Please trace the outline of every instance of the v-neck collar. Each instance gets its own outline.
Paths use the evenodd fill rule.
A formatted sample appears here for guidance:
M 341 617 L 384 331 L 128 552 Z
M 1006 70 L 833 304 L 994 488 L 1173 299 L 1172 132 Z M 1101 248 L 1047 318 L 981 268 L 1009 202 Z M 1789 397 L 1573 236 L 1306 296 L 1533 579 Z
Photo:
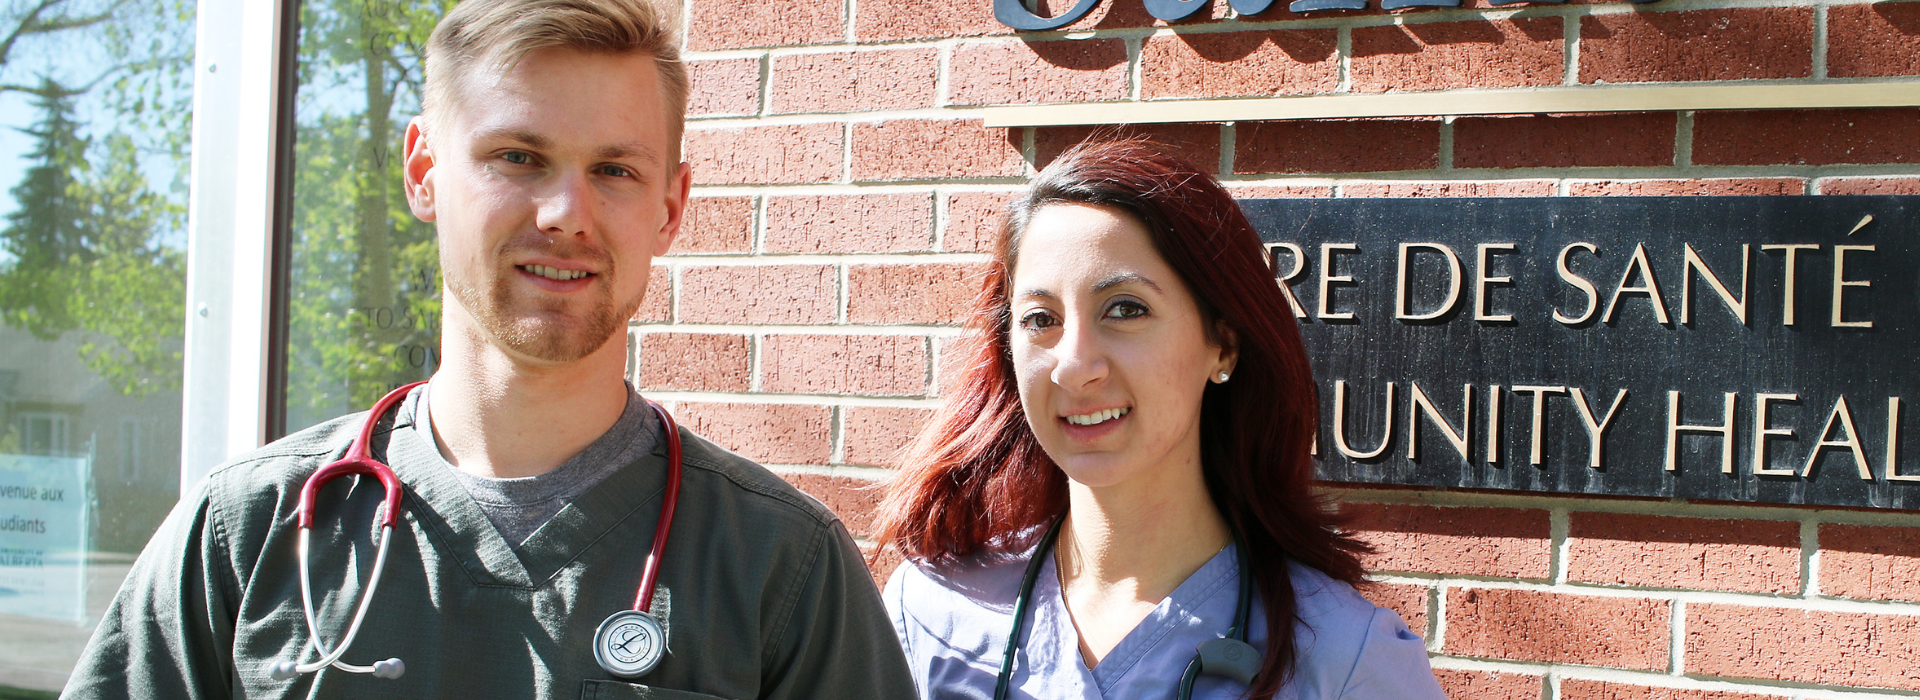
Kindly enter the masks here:
M 1081 683 L 1104 697 L 1144 658 L 1182 627 L 1189 626 L 1197 616 L 1196 611 L 1209 600 L 1237 581 L 1238 568 L 1233 544 L 1229 544 L 1195 571 L 1121 639 L 1095 668 L 1089 669 L 1080 653 L 1079 636 L 1065 602 L 1054 558 L 1050 556 L 1045 561 L 1034 591 L 1037 601 L 1047 606 L 1053 622 L 1035 630 L 1048 636 L 1034 635 L 1029 639 L 1046 638 L 1057 667 L 1065 668 L 1070 658 Z
M 406 508 L 407 516 L 415 519 L 450 559 L 457 561 L 477 585 L 538 588 L 630 517 L 657 517 L 665 484 L 665 440 L 660 440 L 653 452 L 615 471 L 600 483 L 576 498 L 514 550 L 444 463 L 437 446 L 424 441 L 412 427 L 417 401 L 410 398 L 396 416 L 387 447 L 387 460 L 418 507 Z

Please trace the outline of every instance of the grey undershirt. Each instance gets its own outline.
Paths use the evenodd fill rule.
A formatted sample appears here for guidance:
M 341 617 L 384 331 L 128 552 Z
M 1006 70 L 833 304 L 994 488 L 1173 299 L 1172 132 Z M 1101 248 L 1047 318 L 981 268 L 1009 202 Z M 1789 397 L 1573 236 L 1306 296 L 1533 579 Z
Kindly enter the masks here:
M 571 502 L 621 468 L 652 452 L 662 435 L 658 419 L 645 401 L 628 385 L 628 398 L 621 415 L 612 427 L 576 456 L 549 472 L 531 477 L 513 478 L 492 478 L 473 475 L 452 465 L 441 455 L 441 465 L 454 475 L 507 542 L 516 549 Z M 432 429 L 427 388 L 423 386 L 417 393 L 415 429 L 427 444 L 438 445 Z

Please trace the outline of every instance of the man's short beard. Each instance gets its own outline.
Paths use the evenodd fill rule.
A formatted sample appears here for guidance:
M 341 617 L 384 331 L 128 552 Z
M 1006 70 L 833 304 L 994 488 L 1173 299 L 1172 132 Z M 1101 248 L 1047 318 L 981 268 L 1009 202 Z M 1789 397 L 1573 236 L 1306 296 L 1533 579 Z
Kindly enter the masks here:
M 598 298 L 579 322 L 552 323 L 533 314 L 517 315 L 512 311 L 534 304 L 530 299 L 515 300 L 510 275 L 517 274 L 512 267 L 496 273 L 490 289 L 479 289 L 452 274 L 446 276 L 448 290 L 477 322 L 482 332 L 513 352 L 547 362 L 567 363 L 579 360 L 598 350 L 614 337 L 637 311 L 644 298 L 644 290 L 635 298 L 617 306 L 612 298 L 612 284 L 601 282 Z M 607 264 L 599 274 L 606 275 L 614 271 Z

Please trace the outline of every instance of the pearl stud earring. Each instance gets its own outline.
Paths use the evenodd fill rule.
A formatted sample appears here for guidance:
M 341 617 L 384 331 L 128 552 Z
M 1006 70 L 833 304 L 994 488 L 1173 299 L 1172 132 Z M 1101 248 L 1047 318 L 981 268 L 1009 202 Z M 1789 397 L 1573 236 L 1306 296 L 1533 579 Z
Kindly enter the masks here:
M 1217 377 L 1217 383 L 1224 383 L 1228 381 L 1230 376 L 1228 372 L 1222 371 Z

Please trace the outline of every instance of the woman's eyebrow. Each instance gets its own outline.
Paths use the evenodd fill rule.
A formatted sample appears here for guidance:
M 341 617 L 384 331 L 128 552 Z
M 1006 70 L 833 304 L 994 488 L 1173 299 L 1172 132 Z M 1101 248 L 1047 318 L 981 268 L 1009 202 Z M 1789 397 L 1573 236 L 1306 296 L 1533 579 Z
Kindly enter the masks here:
M 1031 288 L 1021 291 L 1014 297 L 1023 299 L 1030 298 L 1036 298 L 1052 300 L 1057 300 L 1059 296 L 1048 290 L 1037 288 Z
M 1136 282 L 1144 285 L 1158 292 L 1164 293 L 1160 286 L 1146 276 L 1133 272 L 1124 272 L 1111 275 L 1093 285 L 1092 290 L 1096 294 L 1104 292 L 1110 288 L 1131 282 Z

